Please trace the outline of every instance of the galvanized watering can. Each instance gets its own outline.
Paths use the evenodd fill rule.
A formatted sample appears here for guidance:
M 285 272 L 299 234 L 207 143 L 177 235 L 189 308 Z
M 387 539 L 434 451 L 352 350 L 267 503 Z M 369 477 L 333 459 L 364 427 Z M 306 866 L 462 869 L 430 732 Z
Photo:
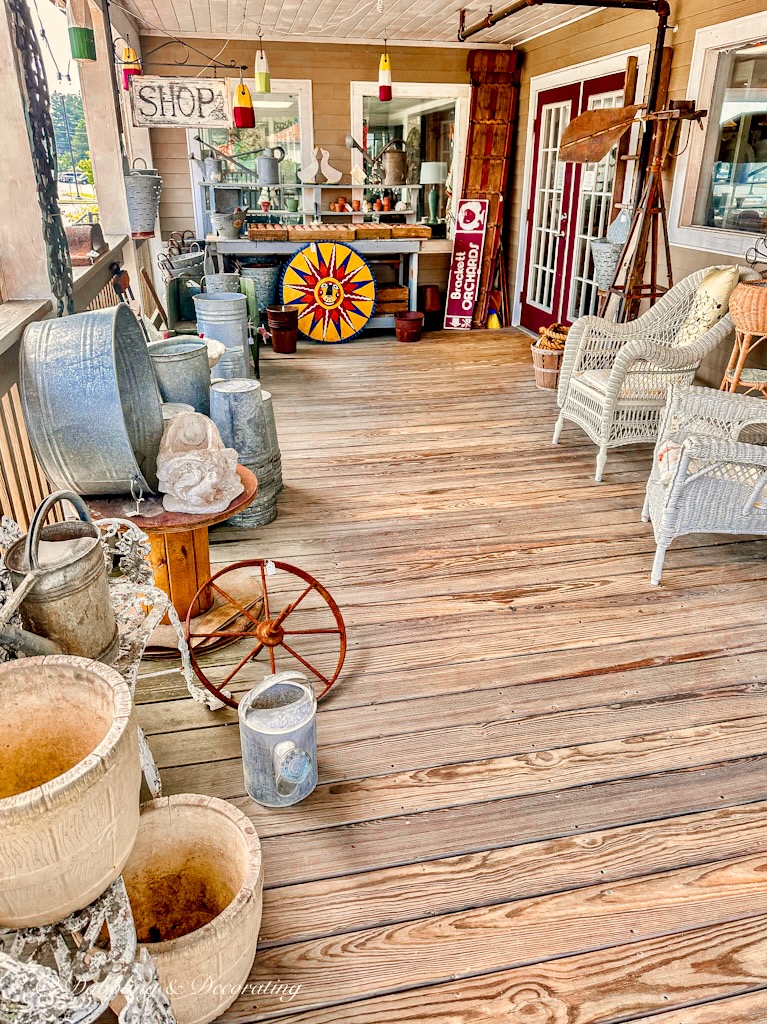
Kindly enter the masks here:
M 285 152 L 280 146 L 255 151 L 256 154 L 261 153 L 256 159 L 257 177 L 259 186 L 270 186 L 279 184 L 279 163 L 285 158 Z
M 381 161 L 383 167 L 384 179 L 382 185 L 387 186 L 396 186 L 406 184 L 407 180 L 407 159 L 406 144 L 403 139 L 392 139 L 375 158 L 374 163 Z M 403 149 L 395 149 L 395 147 L 400 145 Z
M 316 731 L 316 698 L 303 673 L 290 671 L 268 676 L 239 702 L 238 711 L 246 791 L 259 804 L 272 807 L 289 806 L 307 797 L 317 785 Z
M 98 529 L 92 522 L 83 499 L 71 491 L 58 491 L 44 500 L 35 511 L 28 534 L 17 541 L 6 551 L 5 562 L 10 572 L 14 594 L 0 609 L 0 641 L 32 655 L 63 653 L 111 663 L 119 652 L 118 628 L 109 595 L 107 569 Z M 80 521 L 69 521 L 43 526 L 49 510 L 60 501 L 68 501 L 77 511 Z M 24 629 L 8 625 L 9 618 L 18 607 Z

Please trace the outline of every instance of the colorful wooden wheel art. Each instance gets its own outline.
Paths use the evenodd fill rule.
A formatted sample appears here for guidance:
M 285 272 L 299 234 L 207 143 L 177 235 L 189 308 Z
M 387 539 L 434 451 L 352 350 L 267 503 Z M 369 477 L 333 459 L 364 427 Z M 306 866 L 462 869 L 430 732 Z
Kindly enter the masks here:
M 243 693 L 262 678 L 236 679 L 237 674 L 264 652 L 263 675 L 292 668 L 302 670 L 314 681 L 318 699 L 324 696 L 338 677 L 346 655 L 346 633 L 344 621 L 337 603 L 321 583 L 303 570 L 287 563 L 265 559 L 255 559 L 233 563 L 210 577 L 197 593 L 196 600 L 212 590 L 217 598 L 230 606 L 232 612 L 224 626 L 200 633 L 190 610 L 186 620 L 186 632 L 194 672 L 206 688 L 231 707 L 237 707 L 238 701 L 229 688 L 238 684 Z M 218 669 L 201 653 L 216 638 L 225 638 L 231 643 L 240 642 L 232 655 L 240 659 L 232 668 Z M 254 592 L 263 594 L 263 611 L 232 595 L 233 584 L 241 580 L 244 572 L 250 572 Z M 216 682 L 208 676 L 223 673 L 221 680 Z
M 361 255 L 345 244 L 329 242 L 311 242 L 297 252 L 287 265 L 282 282 L 283 303 L 299 308 L 298 327 L 302 334 L 313 340 L 328 343 L 345 342 L 357 335 L 367 324 L 371 317 L 375 302 L 375 284 L 370 267 Z

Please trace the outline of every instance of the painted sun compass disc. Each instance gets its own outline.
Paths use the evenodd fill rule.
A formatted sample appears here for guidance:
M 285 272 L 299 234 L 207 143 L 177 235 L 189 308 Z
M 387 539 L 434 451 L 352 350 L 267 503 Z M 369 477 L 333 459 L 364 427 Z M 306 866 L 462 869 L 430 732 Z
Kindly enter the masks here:
M 298 307 L 298 327 L 302 334 L 313 340 L 329 343 L 344 342 L 354 337 L 366 326 L 371 317 L 375 302 L 375 284 L 370 267 L 361 255 L 345 244 L 329 242 L 312 242 L 296 253 L 287 265 L 282 284 L 283 304 Z

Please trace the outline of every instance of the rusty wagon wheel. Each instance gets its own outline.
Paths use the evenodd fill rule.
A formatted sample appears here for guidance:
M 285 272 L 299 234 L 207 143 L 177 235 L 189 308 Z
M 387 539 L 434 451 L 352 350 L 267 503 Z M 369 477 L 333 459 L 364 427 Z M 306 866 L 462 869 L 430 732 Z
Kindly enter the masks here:
M 210 577 L 199 590 L 192 603 L 192 608 L 203 592 L 212 589 L 240 615 L 233 617 L 242 625 L 208 632 L 195 632 L 191 609 L 186 618 L 186 637 L 189 644 L 193 669 L 201 683 L 211 692 L 230 707 L 236 708 L 239 702 L 225 690 L 241 670 L 264 650 L 268 651 L 271 673 L 276 672 L 276 652 L 279 647 L 318 680 L 320 687 L 316 698 L 321 699 L 337 679 L 344 662 L 346 651 L 346 630 L 342 614 L 336 602 L 324 586 L 307 572 L 288 563 L 266 559 L 252 559 L 231 564 Z M 229 638 L 230 642 L 245 640 L 257 642 L 219 684 L 207 678 L 191 640 L 206 641 L 216 638 Z M 325 674 L 294 648 L 292 637 L 324 635 L 338 636 L 339 654 L 332 674 Z M 259 568 L 263 597 L 263 617 L 259 618 L 242 603 L 227 593 L 226 575 L 250 568 Z M 292 628 L 289 619 L 300 605 L 313 591 L 319 596 L 332 614 L 336 625 L 326 628 Z M 278 571 L 292 576 L 306 584 L 299 596 L 285 604 L 276 615 L 270 605 L 268 579 Z

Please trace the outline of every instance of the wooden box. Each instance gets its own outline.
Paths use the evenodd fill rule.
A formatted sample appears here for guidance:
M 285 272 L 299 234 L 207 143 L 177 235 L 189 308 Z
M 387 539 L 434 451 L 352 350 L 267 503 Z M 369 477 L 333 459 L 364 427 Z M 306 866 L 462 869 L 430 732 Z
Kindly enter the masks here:
M 432 235 L 432 230 L 430 226 L 423 224 L 396 224 L 391 226 L 392 238 L 410 238 L 429 239 Z
M 248 240 L 253 241 L 288 241 L 288 231 L 286 227 L 275 224 L 250 224 L 248 227 Z
M 392 230 L 390 226 L 380 224 L 367 223 L 355 225 L 356 237 L 358 240 L 389 239 L 392 237 Z
M 354 225 L 335 225 L 314 224 L 310 225 L 293 225 L 288 228 L 288 240 L 299 242 L 323 241 L 340 242 L 352 241 L 356 238 Z

